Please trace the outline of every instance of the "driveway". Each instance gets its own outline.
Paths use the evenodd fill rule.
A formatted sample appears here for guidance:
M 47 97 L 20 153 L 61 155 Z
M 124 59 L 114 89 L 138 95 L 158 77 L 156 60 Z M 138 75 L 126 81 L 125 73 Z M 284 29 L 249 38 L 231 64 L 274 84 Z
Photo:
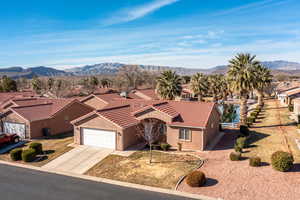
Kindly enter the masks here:
M 115 150 L 111 150 L 113 149 L 100 148 L 85 146 L 79 146 L 66 153 L 52 161 L 41 167 L 49 170 L 62 171 L 79 174 L 83 174 L 88 170 L 107 156 Z

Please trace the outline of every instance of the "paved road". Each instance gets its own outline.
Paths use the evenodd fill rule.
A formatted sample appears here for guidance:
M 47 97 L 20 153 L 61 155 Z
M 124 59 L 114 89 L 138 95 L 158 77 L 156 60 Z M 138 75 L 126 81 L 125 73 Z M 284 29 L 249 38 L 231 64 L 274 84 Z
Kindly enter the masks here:
M 29 200 L 33 199 L 50 200 L 124 200 L 164 200 L 168 199 L 177 200 L 183 200 L 187 198 L 147 191 L 140 190 L 119 186 L 109 184 L 90 181 L 72 177 L 43 172 L 34 170 L 11 166 L 0 164 L 0 199 L 11 200 Z

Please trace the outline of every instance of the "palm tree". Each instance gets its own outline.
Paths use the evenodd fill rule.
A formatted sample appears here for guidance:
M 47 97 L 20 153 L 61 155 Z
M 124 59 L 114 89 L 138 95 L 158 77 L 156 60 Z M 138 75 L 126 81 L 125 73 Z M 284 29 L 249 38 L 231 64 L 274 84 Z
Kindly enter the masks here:
M 255 78 L 255 67 L 260 63 L 254 59 L 256 56 L 249 55 L 251 54 L 245 53 L 247 54 L 239 54 L 229 61 L 229 68 L 227 73 L 228 79 L 231 89 L 239 94 L 240 98 L 240 123 L 242 124 L 246 124 L 247 112 L 247 100 L 249 92 L 252 91 L 255 86 L 256 79 Z
M 208 90 L 208 83 L 207 76 L 201 73 L 196 73 L 196 74 L 192 76 L 190 84 L 191 89 L 196 96 L 197 94 L 199 102 L 200 101 L 203 101 L 203 96 Z
M 221 86 L 221 78 L 222 80 L 221 76 L 223 75 L 217 74 L 212 74 L 214 75 L 209 75 L 208 77 L 208 81 L 210 94 L 211 94 L 213 98 L 212 101 L 214 102 L 218 100 L 221 92 L 220 88 Z
M 256 81 L 255 88 L 257 92 L 258 98 L 258 105 L 262 106 L 263 104 L 263 94 L 266 87 L 270 86 L 270 85 L 272 81 L 273 76 L 271 75 L 271 71 L 267 68 L 262 65 L 257 65 L 255 68 L 256 77 Z
M 182 88 L 181 83 L 181 79 L 179 75 L 178 75 L 174 72 L 170 70 L 168 70 L 163 72 L 162 72 L 160 76 L 157 79 L 157 83 L 156 90 L 159 96 L 167 100 L 174 100 L 175 98 L 176 97 L 181 95 Z

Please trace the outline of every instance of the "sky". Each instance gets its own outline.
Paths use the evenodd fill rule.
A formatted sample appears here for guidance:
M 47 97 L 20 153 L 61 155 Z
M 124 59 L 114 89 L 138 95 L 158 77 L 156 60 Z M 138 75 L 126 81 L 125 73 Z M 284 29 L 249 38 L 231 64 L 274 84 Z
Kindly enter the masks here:
M 15 66 L 31 67 L 38 66 L 47 66 L 62 69 L 105 62 L 117 62 L 131 64 L 162 65 L 167 66 L 197 68 L 207 68 L 228 63 L 228 60 L 238 53 L 245 52 L 257 55 L 257 59 L 262 61 L 283 60 L 300 62 L 300 0 L 294 0 L 84 0 L 53 0 L 49 1 L 35 0 L 18 1 L 14 0 L 0 2 L 0 68 Z

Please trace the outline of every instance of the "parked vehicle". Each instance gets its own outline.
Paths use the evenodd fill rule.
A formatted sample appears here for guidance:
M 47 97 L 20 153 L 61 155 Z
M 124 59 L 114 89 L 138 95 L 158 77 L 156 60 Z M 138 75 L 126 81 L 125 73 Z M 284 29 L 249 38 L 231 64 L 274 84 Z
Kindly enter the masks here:
M 4 134 L 0 134 L 0 146 L 4 145 L 5 144 L 14 143 L 18 143 L 20 141 L 20 137 L 16 134 L 8 134 L 2 133 Z

